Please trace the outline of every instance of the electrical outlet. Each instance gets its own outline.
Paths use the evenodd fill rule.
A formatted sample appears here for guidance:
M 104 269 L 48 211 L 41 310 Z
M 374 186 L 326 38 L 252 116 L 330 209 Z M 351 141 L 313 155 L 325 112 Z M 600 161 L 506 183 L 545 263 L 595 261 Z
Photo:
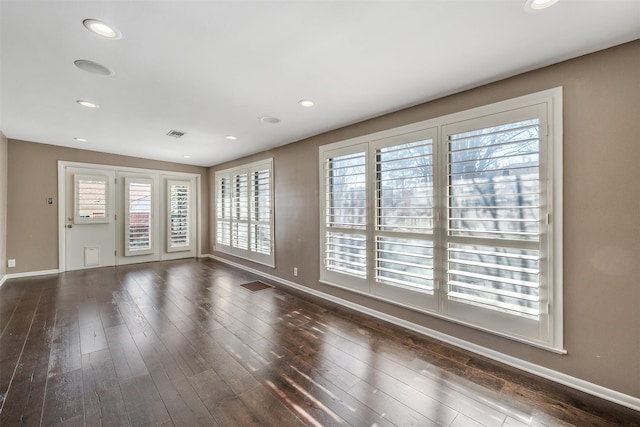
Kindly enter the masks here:
M 9 268 L 12 268 L 16 266 L 16 264 L 15 259 L 8 259 L 7 263 Z
M 295 267 L 294 266 L 293 271 L 294 276 L 296 276 L 297 278 L 298 274 L 298 269 L 299 268 Z

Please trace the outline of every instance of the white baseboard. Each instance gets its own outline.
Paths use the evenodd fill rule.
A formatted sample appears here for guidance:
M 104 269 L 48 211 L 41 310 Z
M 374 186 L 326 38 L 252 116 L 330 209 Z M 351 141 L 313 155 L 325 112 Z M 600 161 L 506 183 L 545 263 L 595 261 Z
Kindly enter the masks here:
M 207 254 L 202 257 L 208 257 L 218 261 L 249 272 L 281 284 L 374 317 L 466 350 L 524 371 L 575 389 L 629 408 L 640 412 L 640 399 L 545 367 L 490 349 L 393 316 L 301 285 L 296 283 L 211 254 Z
M 58 274 L 60 270 L 56 269 L 55 269 L 50 270 L 34 271 L 28 272 L 16 273 L 8 274 L 5 276 L 7 280 L 9 279 L 29 277 L 41 276 L 45 275 Z
M 2 275 L 0 278 L 0 287 L 2 286 L 7 279 L 7 276 L 6 275 Z

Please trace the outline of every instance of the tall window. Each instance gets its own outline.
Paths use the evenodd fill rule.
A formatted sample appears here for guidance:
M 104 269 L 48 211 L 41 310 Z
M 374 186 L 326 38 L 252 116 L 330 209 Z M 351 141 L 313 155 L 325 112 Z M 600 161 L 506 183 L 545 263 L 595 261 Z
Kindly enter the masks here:
M 344 287 L 489 331 L 558 351 L 562 349 L 561 275 L 555 273 L 561 269 L 561 134 L 554 127 L 560 128 L 561 89 L 548 91 L 378 134 L 321 147 L 322 249 L 321 280 L 329 284 Z
M 193 227 L 192 220 L 192 202 L 191 181 L 167 180 L 167 198 L 168 202 L 167 207 L 167 252 L 185 251 L 193 249 L 193 240 L 191 235 Z
M 153 180 L 146 178 L 137 178 L 125 177 L 125 255 L 127 256 L 148 254 L 153 253 L 153 232 L 152 228 L 153 222 Z
M 216 172 L 215 176 L 216 224 L 216 250 L 264 264 L 274 266 L 273 237 L 274 233 L 273 210 L 273 177 L 272 158 L 240 167 Z

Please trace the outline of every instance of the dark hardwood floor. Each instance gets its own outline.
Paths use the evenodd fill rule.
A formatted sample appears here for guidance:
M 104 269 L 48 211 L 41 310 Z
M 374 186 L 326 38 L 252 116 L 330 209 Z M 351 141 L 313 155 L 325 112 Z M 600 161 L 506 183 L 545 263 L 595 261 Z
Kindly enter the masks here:
M 305 426 L 409 426 L 597 426 L 640 425 L 640 413 L 534 377 L 383 322 L 277 286 L 253 293 L 239 285 L 260 279 L 208 259 L 162 262 L 66 273 L 58 275 L 8 280 L 0 290 L 0 426 L 48 425 Z

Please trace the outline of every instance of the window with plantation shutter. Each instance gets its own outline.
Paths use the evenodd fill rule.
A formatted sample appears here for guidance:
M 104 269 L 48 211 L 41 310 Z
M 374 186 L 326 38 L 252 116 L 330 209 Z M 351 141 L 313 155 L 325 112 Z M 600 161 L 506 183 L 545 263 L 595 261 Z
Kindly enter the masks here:
M 366 277 L 366 258 L 364 254 L 366 249 L 366 243 L 361 230 L 365 230 L 366 222 L 366 191 L 365 152 L 351 154 L 328 158 L 326 164 L 328 195 L 328 204 L 326 214 L 327 226 L 328 230 L 326 235 L 327 255 L 327 269 L 334 271 L 338 271 L 362 278 Z
M 215 173 L 216 227 L 216 250 L 264 264 L 274 266 L 273 239 L 274 232 L 273 209 L 273 176 L 272 159 L 230 169 L 219 171 Z
M 152 239 L 153 231 L 152 227 L 153 219 L 153 179 L 125 177 L 125 256 L 140 255 L 153 253 L 153 243 Z
M 191 221 L 191 183 L 188 181 L 179 181 L 167 180 L 168 202 L 168 219 L 167 252 L 173 252 L 192 249 L 192 239 L 191 232 L 192 226 Z
M 231 182 L 231 177 L 223 177 L 217 180 L 216 187 L 216 240 L 217 244 L 228 244 L 231 239 L 231 207 L 232 203 Z
M 562 90 L 557 88 L 403 127 L 320 147 L 321 207 L 321 282 L 343 287 L 483 330 L 492 332 L 562 353 L 562 168 Z
M 248 236 L 249 232 L 248 221 L 249 214 L 248 209 L 248 173 L 241 173 L 232 176 L 232 182 L 233 187 L 232 226 L 232 246 L 244 250 L 248 250 Z
M 250 207 L 250 216 L 251 226 L 250 241 L 251 251 L 265 255 L 270 255 L 271 251 L 271 214 L 272 210 L 271 201 L 271 178 L 270 169 L 265 167 L 251 172 L 251 177 L 250 184 L 251 188 Z
M 371 148 L 375 155 L 375 204 L 376 202 L 374 235 L 375 249 L 375 282 L 373 288 L 374 293 L 402 301 L 413 302 L 418 292 L 423 305 L 435 308 L 437 302 L 434 297 L 434 175 L 433 148 L 435 137 L 435 130 L 426 130 L 384 139 L 372 143 Z
M 540 215 L 539 118 L 532 118 L 448 135 L 449 156 L 448 175 L 449 184 L 448 279 L 448 299 L 520 316 L 537 318 L 539 311 L 539 249 Z
M 339 150 L 326 152 L 321 166 L 323 175 L 322 180 L 325 197 L 322 215 L 323 221 L 323 233 L 321 237 L 323 243 L 325 256 L 323 262 L 324 268 L 328 276 L 346 276 L 344 280 L 349 282 L 352 287 L 368 291 L 367 240 L 366 230 L 368 221 L 367 202 L 367 181 L 366 146 L 357 146 L 347 150 Z
M 74 224 L 105 223 L 111 222 L 108 216 L 109 207 L 108 205 L 109 197 L 109 177 L 105 175 L 82 175 L 76 174 L 74 177 Z

